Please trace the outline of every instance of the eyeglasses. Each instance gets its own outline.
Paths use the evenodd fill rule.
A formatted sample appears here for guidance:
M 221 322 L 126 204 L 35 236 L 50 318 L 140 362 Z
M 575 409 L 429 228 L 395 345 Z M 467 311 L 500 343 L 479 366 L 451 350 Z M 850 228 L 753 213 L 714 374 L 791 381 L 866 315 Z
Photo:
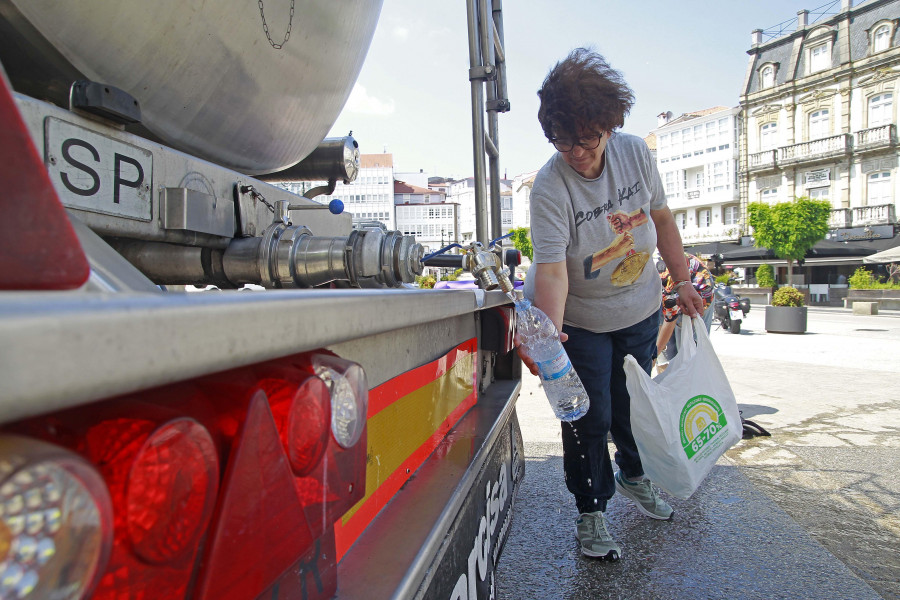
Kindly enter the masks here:
M 601 140 L 604 134 L 600 133 L 580 139 L 576 144 L 582 148 L 589 151 L 598 148 Z M 551 138 L 550 141 L 559 152 L 569 152 L 575 147 L 576 143 L 570 140 L 564 139 Z

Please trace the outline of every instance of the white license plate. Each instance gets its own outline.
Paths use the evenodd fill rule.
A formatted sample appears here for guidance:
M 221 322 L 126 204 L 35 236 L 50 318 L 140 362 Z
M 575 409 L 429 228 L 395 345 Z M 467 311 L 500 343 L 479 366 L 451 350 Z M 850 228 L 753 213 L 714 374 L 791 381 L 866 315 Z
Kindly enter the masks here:
M 733 320 L 742 320 L 743 315 L 742 311 L 733 309 L 730 309 L 730 319 Z
M 53 184 L 63 204 L 68 207 L 144 221 L 152 219 L 152 203 L 151 198 L 153 165 L 152 152 L 55 118 L 47 118 L 45 124 L 45 160 Z

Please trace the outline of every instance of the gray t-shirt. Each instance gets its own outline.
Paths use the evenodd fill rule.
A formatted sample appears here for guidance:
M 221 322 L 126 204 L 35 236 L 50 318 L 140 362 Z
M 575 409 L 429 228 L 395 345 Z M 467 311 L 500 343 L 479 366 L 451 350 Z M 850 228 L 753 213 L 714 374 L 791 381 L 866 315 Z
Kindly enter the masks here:
M 556 153 L 536 175 L 531 194 L 531 232 L 535 263 L 550 263 L 566 261 L 569 287 L 563 319 L 564 323 L 595 332 L 615 331 L 638 323 L 660 309 L 662 285 L 652 257 L 657 241 L 656 230 L 649 212 L 667 207 L 663 186 L 655 163 L 645 142 L 636 136 L 616 132 L 607 143 L 604 169 L 600 177 L 590 180 L 581 176 L 565 162 L 561 154 Z M 533 267 L 526 280 L 526 295 L 532 295 L 533 273 Z

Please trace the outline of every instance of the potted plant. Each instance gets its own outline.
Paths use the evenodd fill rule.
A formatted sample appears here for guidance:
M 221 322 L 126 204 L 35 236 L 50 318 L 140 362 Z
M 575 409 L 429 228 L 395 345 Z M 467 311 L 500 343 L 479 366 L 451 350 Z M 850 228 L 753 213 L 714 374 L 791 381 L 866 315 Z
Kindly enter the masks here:
M 782 287 L 775 292 L 770 306 L 766 306 L 765 317 L 765 328 L 768 333 L 805 333 L 807 328 L 807 308 L 804 304 L 804 296 L 802 292 L 792 287 Z

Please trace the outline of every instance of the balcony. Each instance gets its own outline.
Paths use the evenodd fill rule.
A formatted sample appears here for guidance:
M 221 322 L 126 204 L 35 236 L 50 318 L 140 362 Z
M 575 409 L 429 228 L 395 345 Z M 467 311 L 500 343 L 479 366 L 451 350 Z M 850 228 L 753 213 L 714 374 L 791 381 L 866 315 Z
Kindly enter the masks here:
M 777 166 L 776 156 L 777 150 L 768 150 L 758 153 L 750 154 L 748 158 L 748 167 L 751 172 L 756 172 L 770 170 L 774 170 Z
M 884 204 L 886 205 L 866 206 L 852 208 L 852 225 L 856 227 L 870 225 L 886 225 L 896 223 L 895 214 L 895 208 L 893 204 Z
M 839 135 L 810 141 L 779 148 L 778 163 L 782 166 L 803 163 L 809 163 L 832 159 L 845 156 L 851 152 L 852 144 L 852 138 L 850 134 L 841 134 Z
M 845 208 L 833 209 L 831 211 L 828 225 L 830 229 L 847 228 L 851 226 L 851 209 Z
M 897 146 L 896 125 L 890 124 L 860 131 L 855 134 L 854 148 L 857 152 L 861 153 L 895 148 Z

